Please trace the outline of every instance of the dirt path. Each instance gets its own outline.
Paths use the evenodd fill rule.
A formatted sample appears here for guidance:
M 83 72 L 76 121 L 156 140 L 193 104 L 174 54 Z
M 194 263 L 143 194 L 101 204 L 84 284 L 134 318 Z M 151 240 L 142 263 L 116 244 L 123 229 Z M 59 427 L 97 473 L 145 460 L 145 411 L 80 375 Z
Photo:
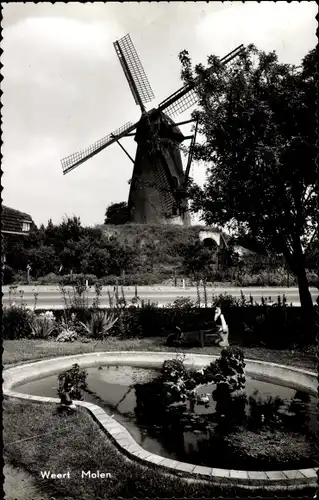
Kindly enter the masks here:
M 39 487 L 36 484 L 36 482 L 32 476 L 21 468 L 16 468 L 9 465 L 5 465 L 3 470 L 4 478 L 4 496 L 5 500 L 49 500 L 53 497 L 48 494 L 48 493 L 40 491 Z

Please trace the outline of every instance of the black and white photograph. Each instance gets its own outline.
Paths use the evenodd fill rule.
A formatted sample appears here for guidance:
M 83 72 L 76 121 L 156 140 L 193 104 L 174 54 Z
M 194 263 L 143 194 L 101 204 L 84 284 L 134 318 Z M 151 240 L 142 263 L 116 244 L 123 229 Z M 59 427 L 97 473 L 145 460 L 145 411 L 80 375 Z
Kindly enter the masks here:
M 235 498 L 319 498 L 319 466 L 318 367 L 319 301 L 318 21 L 318 4 L 313 1 L 106 2 L 2 2 L 1 76 L 2 132 L 1 268 L 2 292 L 3 487 L 5 500 L 95 500 Z

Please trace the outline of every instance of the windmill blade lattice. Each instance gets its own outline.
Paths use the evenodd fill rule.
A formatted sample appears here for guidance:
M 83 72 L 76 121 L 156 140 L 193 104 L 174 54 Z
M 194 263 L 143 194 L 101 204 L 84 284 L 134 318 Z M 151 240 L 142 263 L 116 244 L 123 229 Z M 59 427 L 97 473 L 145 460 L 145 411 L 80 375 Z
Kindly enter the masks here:
M 155 97 L 155 96 L 148 80 L 143 67 L 131 39 L 129 34 L 114 43 L 114 46 L 119 59 L 133 95 L 135 101 L 137 105 L 140 105 L 140 101 L 145 104 L 152 101 Z
M 194 86 L 188 85 L 183 87 L 176 91 L 176 92 L 160 103 L 159 108 L 160 110 L 165 112 L 168 116 L 172 117 L 185 111 L 195 104 L 197 101 L 197 95 L 194 88 L 196 81 Z M 220 58 L 220 62 L 224 65 L 228 64 L 229 62 L 240 54 L 244 52 L 245 48 L 243 45 L 240 45 L 221 59 Z
M 165 113 L 171 118 L 179 114 L 193 106 L 198 101 L 197 95 L 193 89 L 189 88 L 186 92 L 176 91 L 176 99 L 171 102 L 170 104 L 165 101 L 159 105 L 161 110 L 165 110 Z
M 108 135 L 97 141 L 85 149 L 68 156 L 62 159 L 61 162 L 63 173 L 64 174 L 68 173 L 82 163 L 86 161 L 95 155 L 127 134 L 132 131 L 136 128 L 136 124 L 132 124 L 130 121 L 123 126 L 116 130 L 112 133 Z

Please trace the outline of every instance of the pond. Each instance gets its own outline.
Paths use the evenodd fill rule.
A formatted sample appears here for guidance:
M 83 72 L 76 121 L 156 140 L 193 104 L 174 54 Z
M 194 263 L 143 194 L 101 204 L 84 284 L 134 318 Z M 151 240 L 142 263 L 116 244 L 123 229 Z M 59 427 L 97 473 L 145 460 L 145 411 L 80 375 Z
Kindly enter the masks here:
M 257 380 L 251 377 L 246 377 L 246 392 L 248 397 L 256 392 L 265 399 L 267 396 L 280 397 L 288 410 L 291 402 L 298 403 L 306 417 L 306 438 L 302 433 L 301 441 L 297 435 L 297 447 L 302 448 L 304 457 L 300 457 L 297 453 L 287 459 L 285 455 L 281 453 L 279 462 L 270 458 L 259 453 L 257 461 L 255 456 L 245 456 L 244 449 L 248 441 L 259 441 L 259 447 L 264 449 L 268 447 L 269 433 L 261 431 L 248 432 L 243 441 L 243 437 L 240 433 L 236 435 L 237 445 L 239 440 L 238 454 L 229 444 L 215 440 L 212 445 L 211 432 L 194 430 L 177 432 L 158 425 L 142 425 L 136 415 L 135 410 L 137 404 L 135 384 L 147 384 L 159 376 L 160 370 L 139 368 L 127 366 L 105 366 L 87 368 L 87 380 L 88 390 L 83 392 L 83 400 L 98 405 L 125 427 L 139 445 L 152 453 L 175 460 L 213 467 L 254 470 L 270 469 L 310 467 L 313 462 L 312 456 L 316 454 L 315 434 L 319 428 L 317 420 L 317 398 L 291 388 Z M 38 396 L 57 397 L 58 380 L 56 374 L 18 386 L 17 391 Z M 195 415 L 208 415 L 214 413 L 215 405 L 210 393 L 215 389 L 214 384 L 208 384 L 198 389 L 199 394 L 210 394 L 209 402 L 206 406 L 195 404 Z M 285 449 L 294 437 L 295 433 L 284 432 L 280 444 Z M 271 438 L 276 441 L 276 436 L 271 434 Z M 278 442 L 273 445 L 278 448 Z

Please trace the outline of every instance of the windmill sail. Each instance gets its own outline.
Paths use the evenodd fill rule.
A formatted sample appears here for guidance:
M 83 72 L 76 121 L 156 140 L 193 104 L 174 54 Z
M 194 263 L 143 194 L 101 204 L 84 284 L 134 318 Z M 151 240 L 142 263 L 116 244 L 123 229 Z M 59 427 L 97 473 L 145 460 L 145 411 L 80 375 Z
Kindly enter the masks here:
M 114 43 L 114 46 L 125 75 L 133 95 L 135 101 L 137 105 L 142 105 L 152 101 L 155 97 L 153 91 L 147 78 L 145 72 L 129 34 Z
M 146 112 L 144 105 L 154 99 L 154 94 L 145 73 L 129 34 L 114 43 L 115 49 L 136 103 L 141 107 L 142 115 L 138 123 L 133 124 L 130 122 L 83 150 L 62 159 L 61 162 L 64 175 L 69 172 L 124 136 L 128 135 L 136 129 L 135 140 L 137 144 L 137 148 L 128 202 L 131 221 L 141 223 L 151 223 L 178 222 L 186 225 L 190 224 L 186 192 L 186 185 L 191 159 L 184 174 L 179 144 L 185 139 L 179 128 L 175 125 L 171 117 L 188 109 L 197 102 L 196 83 L 182 87 L 162 102 L 156 109 Z M 226 64 L 241 53 L 245 48 L 241 45 L 221 59 L 222 64 Z M 157 146 L 152 152 L 152 143 L 156 145 L 158 140 Z
M 194 86 L 196 85 L 196 80 L 194 85 L 187 85 L 181 88 L 175 92 L 170 96 L 160 103 L 159 108 L 161 111 L 165 111 L 168 116 L 172 117 L 185 111 L 195 104 L 197 101 L 197 96 L 194 90 Z M 224 65 L 228 64 L 232 60 L 240 54 L 244 52 L 245 49 L 243 45 L 240 45 L 228 54 L 219 61 Z
M 85 149 L 82 150 L 66 157 L 61 160 L 62 170 L 63 168 L 63 175 L 69 172 L 98 153 L 124 136 L 131 132 L 136 128 L 136 124 L 133 125 L 130 121 L 123 126 L 118 129 L 112 133 L 97 141 Z
M 152 100 L 154 95 L 130 37 L 131 36 L 127 35 L 113 44 L 118 55 L 134 97 L 136 103 L 142 105 Z M 64 175 L 69 172 L 124 136 L 131 132 L 137 127 L 129 122 L 112 133 L 96 142 L 87 148 L 66 157 L 61 160 Z M 165 114 L 171 117 L 188 109 L 197 102 L 197 96 L 193 87 L 188 85 L 181 88 L 161 103 L 158 108 L 159 112 L 165 110 Z M 241 53 L 244 49 L 243 44 L 238 47 L 221 59 L 222 64 L 226 64 Z

